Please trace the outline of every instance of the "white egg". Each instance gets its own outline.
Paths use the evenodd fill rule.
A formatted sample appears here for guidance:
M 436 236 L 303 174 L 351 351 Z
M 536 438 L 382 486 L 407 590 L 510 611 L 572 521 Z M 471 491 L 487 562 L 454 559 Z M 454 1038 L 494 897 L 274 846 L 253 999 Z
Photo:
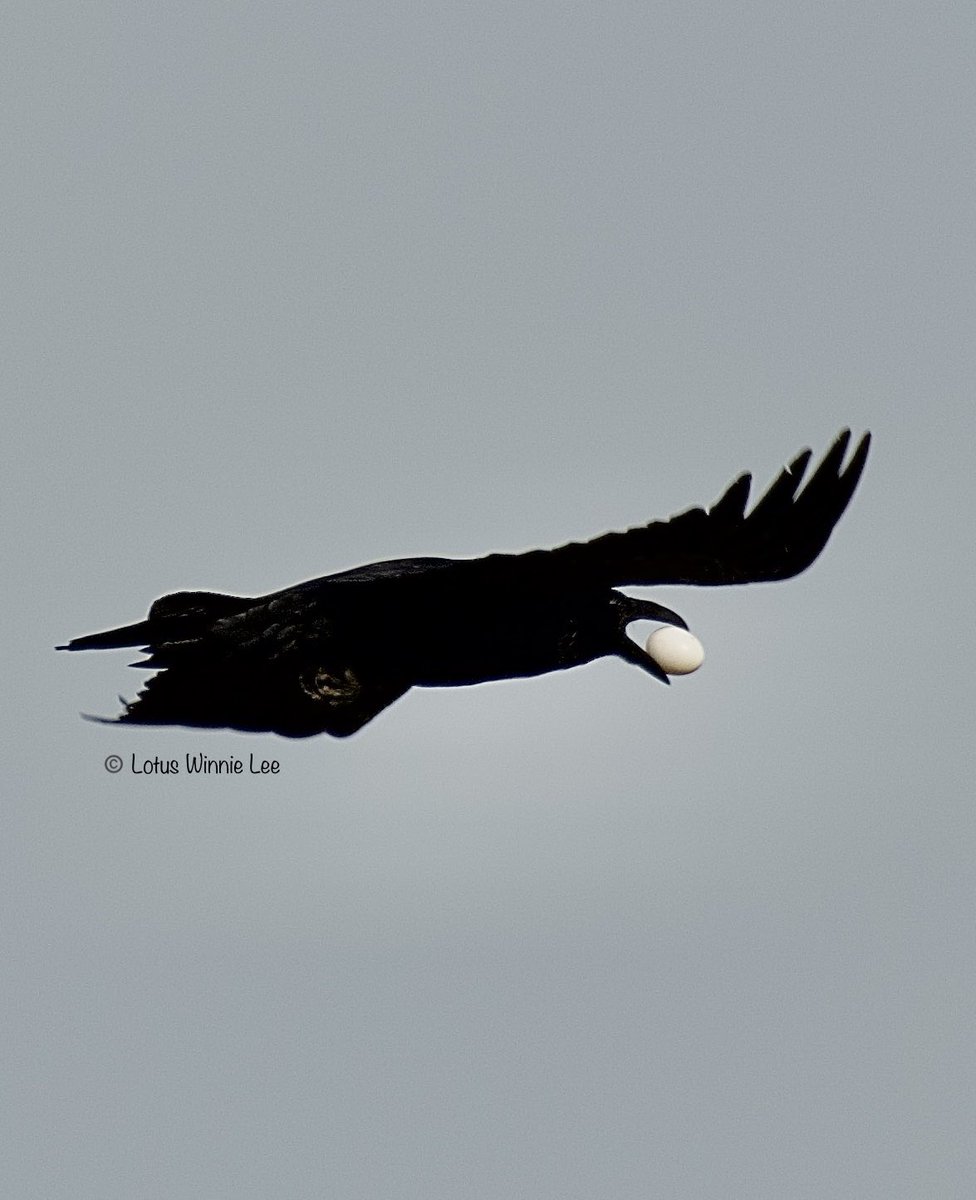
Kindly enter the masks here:
M 668 675 L 684 675 L 695 671 L 702 665 L 705 655 L 703 645 L 695 635 L 677 626 L 664 626 L 653 631 L 648 638 L 645 647 L 648 654 Z

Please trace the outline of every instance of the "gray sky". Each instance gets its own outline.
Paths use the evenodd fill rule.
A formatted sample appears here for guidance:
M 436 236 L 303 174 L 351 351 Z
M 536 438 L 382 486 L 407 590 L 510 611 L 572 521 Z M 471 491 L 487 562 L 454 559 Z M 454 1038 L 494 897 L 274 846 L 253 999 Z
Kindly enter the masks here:
M 268 1196 L 469 1200 L 968 1198 L 976 1185 L 972 596 L 975 10 L 965 3 L 383 4 L 33 4 L 7 16 L 2 77 L 6 419 L 2 556 L 8 575 L 2 859 L 4 1195 L 55 1200 L 266 1200 Z M 712 500 L 741 468 L 765 481 L 804 444 L 821 451 L 845 424 L 877 436 L 863 486 L 820 563 L 792 584 L 724 591 L 660 590 L 706 643 L 705 668 L 668 689 L 617 661 L 526 682 L 412 693 L 347 742 L 97 727 L 77 718 L 136 690 L 129 654 L 54 655 L 66 637 L 138 619 L 155 596 L 187 586 L 256 593 L 381 557 L 515 550 L 594 535 Z M 254 752 L 281 760 L 277 779 L 108 776 L 104 757 Z

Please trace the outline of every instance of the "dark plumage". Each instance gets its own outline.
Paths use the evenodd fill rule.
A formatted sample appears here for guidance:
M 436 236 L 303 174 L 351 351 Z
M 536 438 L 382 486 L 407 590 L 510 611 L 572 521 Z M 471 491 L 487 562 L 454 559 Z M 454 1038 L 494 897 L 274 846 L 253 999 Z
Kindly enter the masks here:
M 844 430 L 800 491 L 811 454 L 806 449 L 784 470 L 747 516 L 750 474 L 739 477 L 710 510 L 695 508 L 670 519 L 554 549 L 466 560 L 415 558 L 377 563 L 302 583 L 263 597 L 249 598 L 206 592 L 180 592 L 157 599 L 144 622 L 75 639 L 59 649 L 75 650 L 141 646 L 149 658 L 135 665 L 161 669 L 116 720 L 123 723 L 223 727 L 301 737 L 327 732 L 339 737 L 353 733 L 413 686 L 457 686 L 566 669 L 614 654 L 667 682 L 667 675 L 626 635 L 627 624 L 641 618 L 685 626 L 683 619 L 667 608 L 614 591 L 614 585 L 728 585 L 785 579 L 799 574 L 817 558 L 850 500 L 866 461 L 870 437 L 865 434 L 845 469 L 843 463 L 851 436 Z

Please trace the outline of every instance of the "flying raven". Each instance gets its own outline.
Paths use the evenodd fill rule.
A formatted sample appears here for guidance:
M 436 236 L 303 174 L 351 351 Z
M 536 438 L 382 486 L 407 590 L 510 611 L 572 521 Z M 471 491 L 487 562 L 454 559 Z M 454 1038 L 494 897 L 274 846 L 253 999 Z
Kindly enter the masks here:
M 865 434 L 844 468 L 850 433 L 844 430 L 800 490 L 812 452 L 803 450 L 746 515 L 751 475 L 741 475 L 709 510 L 694 508 L 670 519 L 552 549 L 468 559 L 414 558 L 381 562 L 311 580 L 256 599 L 199 591 L 173 593 L 154 601 L 144 622 L 75 639 L 58 649 L 79 650 L 140 646 L 148 658 L 132 665 L 159 670 L 116 720 L 120 723 L 228 728 L 296 737 L 352 734 L 414 686 L 443 687 L 548 673 L 614 654 L 668 683 L 664 670 L 626 635 L 627 624 L 642 618 L 687 628 L 680 615 L 652 601 L 633 598 L 614 590 L 615 585 L 732 585 L 791 578 L 806 569 L 819 555 L 852 496 L 867 458 L 870 435 Z

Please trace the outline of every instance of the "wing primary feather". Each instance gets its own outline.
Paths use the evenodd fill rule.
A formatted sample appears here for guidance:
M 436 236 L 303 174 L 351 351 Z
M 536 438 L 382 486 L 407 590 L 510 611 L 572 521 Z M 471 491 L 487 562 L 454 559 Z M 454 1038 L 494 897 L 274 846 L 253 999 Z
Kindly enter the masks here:
M 798 454 L 794 460 L 789 464 L 786 470 L 792 474 L 799 473 L 800 477 L 804 474 L 809 463 L 812 457 L 812 449 L 806 448 Z
M 845 429 L 839 435 L 807 482 L 800 495 L 800 499 L 805 498 L 810 492 L 825 492 L 839 478 L 841 466 L 845 457 L 850 440 L 850 431 Z
M 802 483 L 805 472 L 811 456 L 811 451 L 806 450 L 784 469 L 759 500 L 747 519 L 760 524 L 770 519 L 777 519 L 789 510 Z
M 745 508 L 748 502 L 753 476 L 749 473 L 744 473 L 733 482 L 719 500 L 713 505 L 708 514 L 709 518 L 724 521 L 741 520 L 744 516 Z
M 815 561 L 852 497 L 866 460 L 871 438 L 865 433 L 845 470 L 841 470 L 852 437 L 848 429 L 841 432 L 813 472 L 807 475 L 812 452 L 805 448 L 779 474 L 751 511 L 745 515 L 751 477 L 747 474 L 736 479 L 709 511 L 695 507 L 667 520 L 561 547 L 543 558 L 569 577 L 617 586 L 689 585 L 720 586 L 780 580 L 799 574 Z

